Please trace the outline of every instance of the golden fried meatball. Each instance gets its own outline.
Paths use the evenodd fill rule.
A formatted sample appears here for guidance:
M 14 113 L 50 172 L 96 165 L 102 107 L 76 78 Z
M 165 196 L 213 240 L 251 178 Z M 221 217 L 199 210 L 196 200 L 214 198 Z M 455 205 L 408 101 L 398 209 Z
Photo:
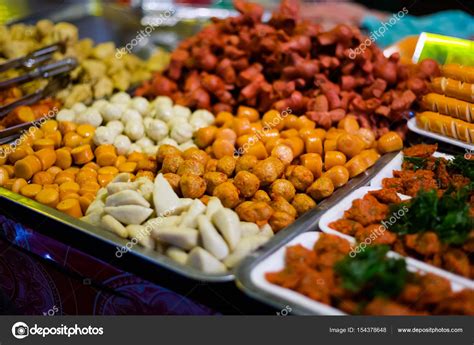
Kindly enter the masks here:
M 158 163 L 162 163 L 164 159 L 165 156 L 168 155 L 174 154 L 181 155 L 181 151 L 177 148 L 171 145 L 165 144 L 161 145 L 160 146 L 157 153 L 157 161 Z
M 206 191 L 208 194 L 212 195 L 215 188 L 217 186 L 227 181 L 227 175 L 221 172 L 220 172 L 214 171 L 216 172 L 206 172 L 203 177 L 206 182 L 207 186 Z
M 227 181 L 215 187 L 213 192 L 213 196 L 218 197 L 221 201 L 224 207 L 233 208 L 238 205 L 239 201 L 239 193 L 237 187 L 231 182 Z
M 284 166 L 282 162 L 278 159 L 274 157 L 270 157 L 266 159 L 258 162 L 253 169 L 253 173 L 258 177 L 260 181 L 262 186 L 269 185 L 281 176 L 284 170 Z
M 286 167 L 284 175 L 287 179 L 290 175 L 291 176 L 292 171 L 298 166 L 296 165 L 288 165 L 290 166 Z
M 175 154 L 165 155 L 163 162 L 161 171 L 163 174 L 168 173 L 176 173 L 184 161 L 184 159 L 179 155 Z
M 269 202 L 271 201 L 271 199 L 267 193 L 263 190 L 258 190 L 254 195 L 252 199 L 252 201 L 256 201 Z
M 334 189 L 334 186 L 330 178 L 324 177 L 320 177 L 307 189 L 307 193 L 314 199 L 316 200 L 320 200 L 329 196 L 333 193 Z
M 167 173 L 163 174 L 163 176 L 168 182 L 176 193 L 179 194 L 180 194 L 180 189 L 179 184 L 180 186 L 180 181 L 181 177 L 179 175 L 172 173 Z
M 205 172 L 213 172 L 217 171 L 217 160 L 213 158 L 210 158 L 207 162 L 205 166 Z
M 297 214 L 297 213 L 296 209 L 283 197 L 278 195 L 270 202 L 270 205 L 276 213 L 276 211 L 279 211 L 284 212 L 289 214 L 290 215 L 294 218 L 296 218 Z
M 295 188 L 291 182 L 287 180 L 283 179 L 277 179 L 271 184 L 270 189 L 270 195 L 273 200 L 277 196 L 281 196 L 288 201 L 291 202 L 295 195 Z
M 314 178 L 312 173 L 310 170 L 303 166 L 295 166 L 291 171 L 289 177 L 288 175 L 288 179 L 294 186 L 298 191 L 305 191 L 313 182 Z
M 236 174 L 233 182 L 240 192 L 241 195 L 246 198 L 252 197 L 258 190 L 260 185 L 260 182 L 256 175 L 250 172 L 246 171 L 241 171 Z
M 257 157 L 253 155 L 247 154 L 245 154 L 237 159 L 235 170 L 237 174 L 240 171 L 248 171 L 252 172 L 253 167 L 254 168 L 258 161 Z
M 220 158 L 217 163 L 216 170 L 217 171 L 225 173 L 226 175 L 230 177 L 233 173 L 235 169 L 236 163 L 236 159 L 232 156 L 225 156 L 221 158 Z
M 316 206 L 316 202 L 309 196 L 308 195 L 303 193 L 298 193 L 300 194 L 296 194 L 294 198 L 293 197 L 292 205 L 296 210 L 299 216 Z
M 177 174 L 181 176 L 185 174 L 191 174 L 201 176 L 204 174 L 204 166 L 201 162 L 194 160 L 184 160 L 182 164 L 178 167 Z
M 273 232 L 277 232 L 293 223 L 295 219 L 294 217 L 287 213 L 285 212 L 277 211 L 273 213 L 273 214 L 269 221 L 270 227 L 271 225 Z
M 209 160 L 209 156 L 206 152 L 195 147 L 193 147 L 186 149 L 182 154 L 183 158 L 186 160 L 195 160 L 201 162 L 205 167 L 208 160 Z
M 205 180 L 201 177 L 196 175 L 190 174 L 185 174 L 181 176 L 180 183 L 180 187 L 183 198 L 190 198 L 195 199 L 199 198 L 203 196 L 206 190 L 206 184 Z
M 245 201 L 239 205 L 236 209 L 236 211 L 239 216 L 241 220 L 255 223 L 260 226 L 266 224 L 272 215 L 274 211 L 267 203 L 263 202 L 249 201 Z

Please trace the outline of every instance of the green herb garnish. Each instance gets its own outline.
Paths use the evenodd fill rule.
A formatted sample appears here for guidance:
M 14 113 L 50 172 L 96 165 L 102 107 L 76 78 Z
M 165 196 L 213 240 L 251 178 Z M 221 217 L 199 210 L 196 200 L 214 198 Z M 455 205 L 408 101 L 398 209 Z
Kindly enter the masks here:
M 472 181 L 474 180 L 474 160 L 470 160 L 466 159 L 464 155 L 456 155 L 448 164 L 448 169 L 449 169 L 462 175 L 468 178 Z
M 406 266 L 405 260 L 385 257 L 390 247 L 383 245 L 370 246 L 354 257 L 347 256 L 336 264 L 334 268 L 336 272 L 342 279 L 342 286 L 346 289 L 354 293 L 361 295 L 370 299 L 378 296 L 385 297 L 390 297 L 397 296 L 401 292 L 405 285 L 409 275 Z
M 422 169 L 424 169 L 426 165 L 426 158 L 416 157 L 405 156 L 404 158 L 404 162 L 406 162 L 412 164 L 412 169 L 415 171 Z
M 436 190 L 432 190 L 428 191 L 420 190 L 416 197 L 397 205 L 392 205 L 390 209 L 390 215 L 395 214 L 399 215 L 398 220 L 390 226 L 390 231 L 394 232 L 401 235 L 419 233 L 427 231 L 434 231 L 443 243 L 458 245 L 463 244 L 467 239 L 471 230 L 473 229 L 473 219 L 470 215 L 469 204 L 469 195 L 472 190 L 472 184 L 455 191 L 451 187 L 439 198 Z

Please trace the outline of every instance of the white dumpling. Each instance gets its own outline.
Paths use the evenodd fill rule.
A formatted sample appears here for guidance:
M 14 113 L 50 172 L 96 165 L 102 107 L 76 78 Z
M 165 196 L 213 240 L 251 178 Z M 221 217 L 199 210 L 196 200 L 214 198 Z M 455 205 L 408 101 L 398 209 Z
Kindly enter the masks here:
M 149 107 L 149 103 L 147 99 L 143 97 L 133 97 L 130 103 L 130 107 L 133 109 L 138 111 L 142 116 L 146 114 L 148 111 Z
M 146 133 L 148 137 L 158 142 L 159 141 L 167 137 L 169 132 L 169 129 L 166 123 L 162 121 L 157 119 L 153 119 L 149 124 L 147 127 Z
M 111 129 L 105 126 L 99 126 L 95 131 L 93 138 L 94 143 L 98 146 L 100 145 L 107 144 L 113 144 L 114 142 L 114 134 Z
M 120 120 L 124 111 L 126 108 L 123 104 L 113 103 L 107 103 L 101 110 L 101 112 L 105 121 L 107 122 L 115 120 Z
M 147 117 L 143 118 L 143 123 L 146 131 L 147 131 L 150 125 L 154 119 L 151 117 Z
M 148 146 L 145 148 L 143 150 L 144 153 L 150 156 L 156 156 L 158 151 L 158 146 L 154 145 L 152 146 Z
M 205 127 L 210 125 L 215 122 L 213 121 L 215 120 L 214 115 L 210 112 L 206 110 L 202 109 L 193 112 L 191 116 L 190 121 L 191 124 L 194 128 L 196 130 L 200 128 Z
M 184 152 L 186 150 L 190 148 L 197 148 L 197 147 L 192 140 L 188 140 L 190 141 L 186 141 L 186 142 L 179 145 L 179 149 Z
M 129 152 L 131 144 L 132 144 L 130 140 L 127 136 L 123 135 L 118 135 L 115 139 L 113 143 L 119 155 L 125 155 Z
M 140 147 L 140 146 L 136 144 L 132 144 L 129 149 L 128 153 L 126 154 L 130 154 L 134 152 L 142 153 L 143 151 L 142 147 Z
M 181 144 L 187 141 L 192 139 L 193 133 L 193 126 L 188 123 L 184 123 L 179 126 L 174 126 L 171 131 L 170 136 L 172 139 L 176 140 L 177 143 Z
M 191 115 L 191 110 L 188 108 L 184 106 L 180 105 L 174 105 L 173 108 L 173 112 L 175 117 L 179 117 L 181 118 L 188 119 Z
M 233 210 L 226 208 L 221 208 L 212 215 L 212 221 L 218 230 L 222 235 L 226 241 L 232 251 L 235 249 L 241 238 L 240 220 L 237 214 Z
M 123 123 L 134 122 L 142 122 L 142 118 L 140 114 L 137 110 L 133 109 L 127 109 L 122 113 L 121 120 Z
M 153 212 L 152 208 L 147 208 L 142 206 L 134 205 L 124 205 L 122 206 L 117 206 L 105 207 L 105 213 L 112 215 L 116 219 L 122 223 L 127 225 L 132 224 L 142 224 Z
M 113 103 L 118 103 L 127 104 L 129 103 L 131 98 L 130 95 L 125 92 L 118 92 L 111 97 L 110 100 Z
M 147 137 L 144 137 L 135 142 L 136 145 L 139 145 L 144 151 L 147 147 L 151 146 L 154 146 L 154 144 L 152 140 Z
M 167 122 L 173 117 L 173 107 L 170 105 L 162 103 L 156 103 L 155 106 L 155 117 L 164 121 Z
M 189 124 L 187 119 L 179 117 L 178 117 L 172 117 L 167 123 L 171 130 L 174 127 L 183 125 L 184 124 Z
M 90 124 L 95 127 L 99 127 L 102 123 L 103 119 L 100 113 L 97 109 L 91 108 L 87 109 L 76 116 L 76 122 L 79 124 Z
M 158 143 L 158 148 L 161 145 L 169 145 L 173 146 L 177 148 L 180 146 L 178 144 L 174 139 L 170 138 L 165 138 Z
M 62 109 L 57 113 L 56 118 L 56 120 L 59 121 L 66 121 L 73 122 L 75 121 L 75 117 L 76 115 L 74 111 L 70 109 Z
M 186 260 L 186 265 L 190 266 L 206 273 L 214 274 L 225 273 L 227 270 L 224 264 L 222 263 L 210 253 L 204 249 L 200 247 L 195 247 L 188 255 L 187 262 Z
M 123 130 L 124 130 L 124 126 L 122 122 L 117 120 L 114 120 L 107 123 L 106 127 L 110 129 L 114 136 L 115 137 L 121 134 L 122 134 Z
M 85 111 L 87 108 L 87 107 L 84 103 L 78 102 L 80 103 L 75 103 L 71 108 L 71 110 L 75 112 L 76 115 L 81 113 Z
M 92 107 L 99 110 L 99 111 L 103 110 L 101 109 L 108 104 L 109 104 L 109 102 L 103 99 L 99 99 L 101 100 L 96 100 L 92 105 Z
M 155 106 L 159 104 L 171 106 L 173 106 L 173 102 L 171 98 L 167 96 L 159 96 L 155 98 L 156 99 L 152 102 L 154 106 Z
M 141 121 L 130 121 L 126 123 L 125 128 L 125 134 L 133 141 L 139 140 L 141 138 L 145 135 L 145 130 L 143 125 Z

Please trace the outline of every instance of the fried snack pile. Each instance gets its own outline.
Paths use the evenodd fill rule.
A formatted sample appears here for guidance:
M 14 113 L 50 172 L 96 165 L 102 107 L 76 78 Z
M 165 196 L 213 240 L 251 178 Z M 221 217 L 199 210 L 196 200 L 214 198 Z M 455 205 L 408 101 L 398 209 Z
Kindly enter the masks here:
M 234 5 L 241 15 L 220 20 L 216 20 L 196 35 L 183 41 L 172 54 L 169 67 L 138 89 L 137 94 L 149 96 L 168 95 L 177 103 L 193 108 L 211 109 L 216 113 L 223 110 L 233 112 L 240 105 L 255 107 L 262 113 L 271 109 L 281 111 L 291 107 L 293 114 L 304 115 L 316 121 L 319 127 L 328 128 L 348 114 L 354 114 L 363 127 L 373 129 L 378 137 L 391 129 L 405 133 L 404 118 L 406 111 L 410 109 L 419 95 L 426 93 L 426 82 L 430 77 L 439 75 L 437 63 L 432 60 L 425 60 L 416 66 L 400 65 L 398 53 L 386 58 L 376 44 L 362 45 L 368 39 L 356 28 L 345 25 L 339 25 L 330 31 L 324 32 L 319 25 L 298 19 L 298 1 L 285 0 L 267 24 L 260 21 L 264 10 L 261 6 L 240 0 L 235 0 Z
M 114 90 L 124 91 L 134 84 L 150 78 L 152 71 L 158 71 L 164 68 L 168 62 L 168 54 L 160 50 L 147 63 L 133 54 L 122 54 L 118 59 L 116 55 L 116 48 L 113 42 L 107 42 L 95 45 L 93 41 L 88 38 L 79 40 L 77 27 L 72 24 L 64 22 L 54 23 L 48 20 L 40 20 L 35 25 L 17 24 L 10 26 L 0 26 L 0 63 L 7 60 L 23 56 L 44 46 L 60 42 L 65 44 L 66 49 L 64 54 L 56 53 L 53 58 L 57 60 L 67 57 L 75 57 L 81 64 L 71 72 L 72 85 L 58 93 L 57 98 L 64 103 L 64 107 L 71 107 L 74 103 L 81 102 L 89 103 L 93 100 L 111 95 Z M 18 75 L 20 71 L 9 71 L 0 77 L 4 78 L 11 77 Z M 39 87 L 38 82 L 33 82 L 28 88 L 29 92 L 36 91 Z
M 432 273 L 412 272 L 408 270 L 405 260 L 386 256 L 388 248 L 382 245 L 368 246 L 365 251 L 354 257 L 350 256 L 351 244 L 347 240 L 338 236 L 322 233 L 312 249 L 297 245 L 286 247 L 285 266 L 281 271 L 266 273 L 266 279 L 272 283 L 293 290 L 319 302 L 332 306 L 350 314 L 377 315 L 474 315 L 474 291 L 469 289 L 454 290 L 449 281 Z

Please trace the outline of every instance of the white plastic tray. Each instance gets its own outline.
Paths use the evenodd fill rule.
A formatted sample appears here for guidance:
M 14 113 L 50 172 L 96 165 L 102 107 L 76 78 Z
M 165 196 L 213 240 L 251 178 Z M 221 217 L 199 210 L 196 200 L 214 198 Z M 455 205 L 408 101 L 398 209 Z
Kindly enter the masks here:
M 346 315 L 346 313 L 338 309 L 311 299 L 295 291 L 272 284 L 266 280 L 265 273 L 279 271 L 285 267 L 285 255 L 287 246 L 299 244 L 311 250 L 319 237 L 321 232 L 306 232 L 296 237 L 285 246 L 281 248 L 257 264 L 251 272 L 250 277 L 253 284 L 264 291 L 268 294 L 272 295 L 278 299 L 286 302 L 288 306 L 299 306 L 316 314 L 323 315 Z M 423 268 L 415 266 L 407 259 L 407 270 L 414 272 L 426 273 L 431 272 L 437 274 L 431 267 Z M 450 280 L 453 291 L 458 291 L 467 288 L 473 288 L 461 281 Z M 397 256 L 397 254 L 390 252 L 389 256 Z M 335 234 L 342 237 L 340 233 Z
M 336 234 L 347 239 L 354 241 L 354 237 L 343 234 L 329 227 L 330 223 L 339 219 L 343 218 L 344 212 L 350 208 L 354 200 L 361 198 L 370 191 L 380 189 L 380 186 L 371 186 L 369 187 L 361 187 L 350 194 L 338 203 L 338 205 L 331 208 L 321 217 L 319 224 L 320 230 L 326 233 Z M 472 289 L 474 289 L 474 281 L 421 261 L 410 257 L 405 257 L 407 263 L 422 270 L 431 272 L 448 279 L 453 282 L 456 282 Z M 411 197 L 404 195 L 399 196 L 403 199 L 408 199 Z M 395 252 L 391 251 L 391 255 L 395 255 L 401 257 L 401 255 Z
M 416 122 L 416 118 L 411 118 L 407 123 L 408 128 L 412 131 L 418 134 L 437 140 L 451 144 L 455 146 L 456 146 L 467 149 L 474 150 L 474 144 L 470 144 L 459 140 L 435 133 L 425 130 L 419 127 L 418 126 Z
M 401 170 L 404 157 L 402 150 L 383 168 L 370 180 L 370 186 L 382 188 L 382 181 L 384 178 L 393 177 L 393 170 Z M 453 159 L 454 156 L 438 152 L 436 152 L 432 155 L 435 157 L 449 159 Z

